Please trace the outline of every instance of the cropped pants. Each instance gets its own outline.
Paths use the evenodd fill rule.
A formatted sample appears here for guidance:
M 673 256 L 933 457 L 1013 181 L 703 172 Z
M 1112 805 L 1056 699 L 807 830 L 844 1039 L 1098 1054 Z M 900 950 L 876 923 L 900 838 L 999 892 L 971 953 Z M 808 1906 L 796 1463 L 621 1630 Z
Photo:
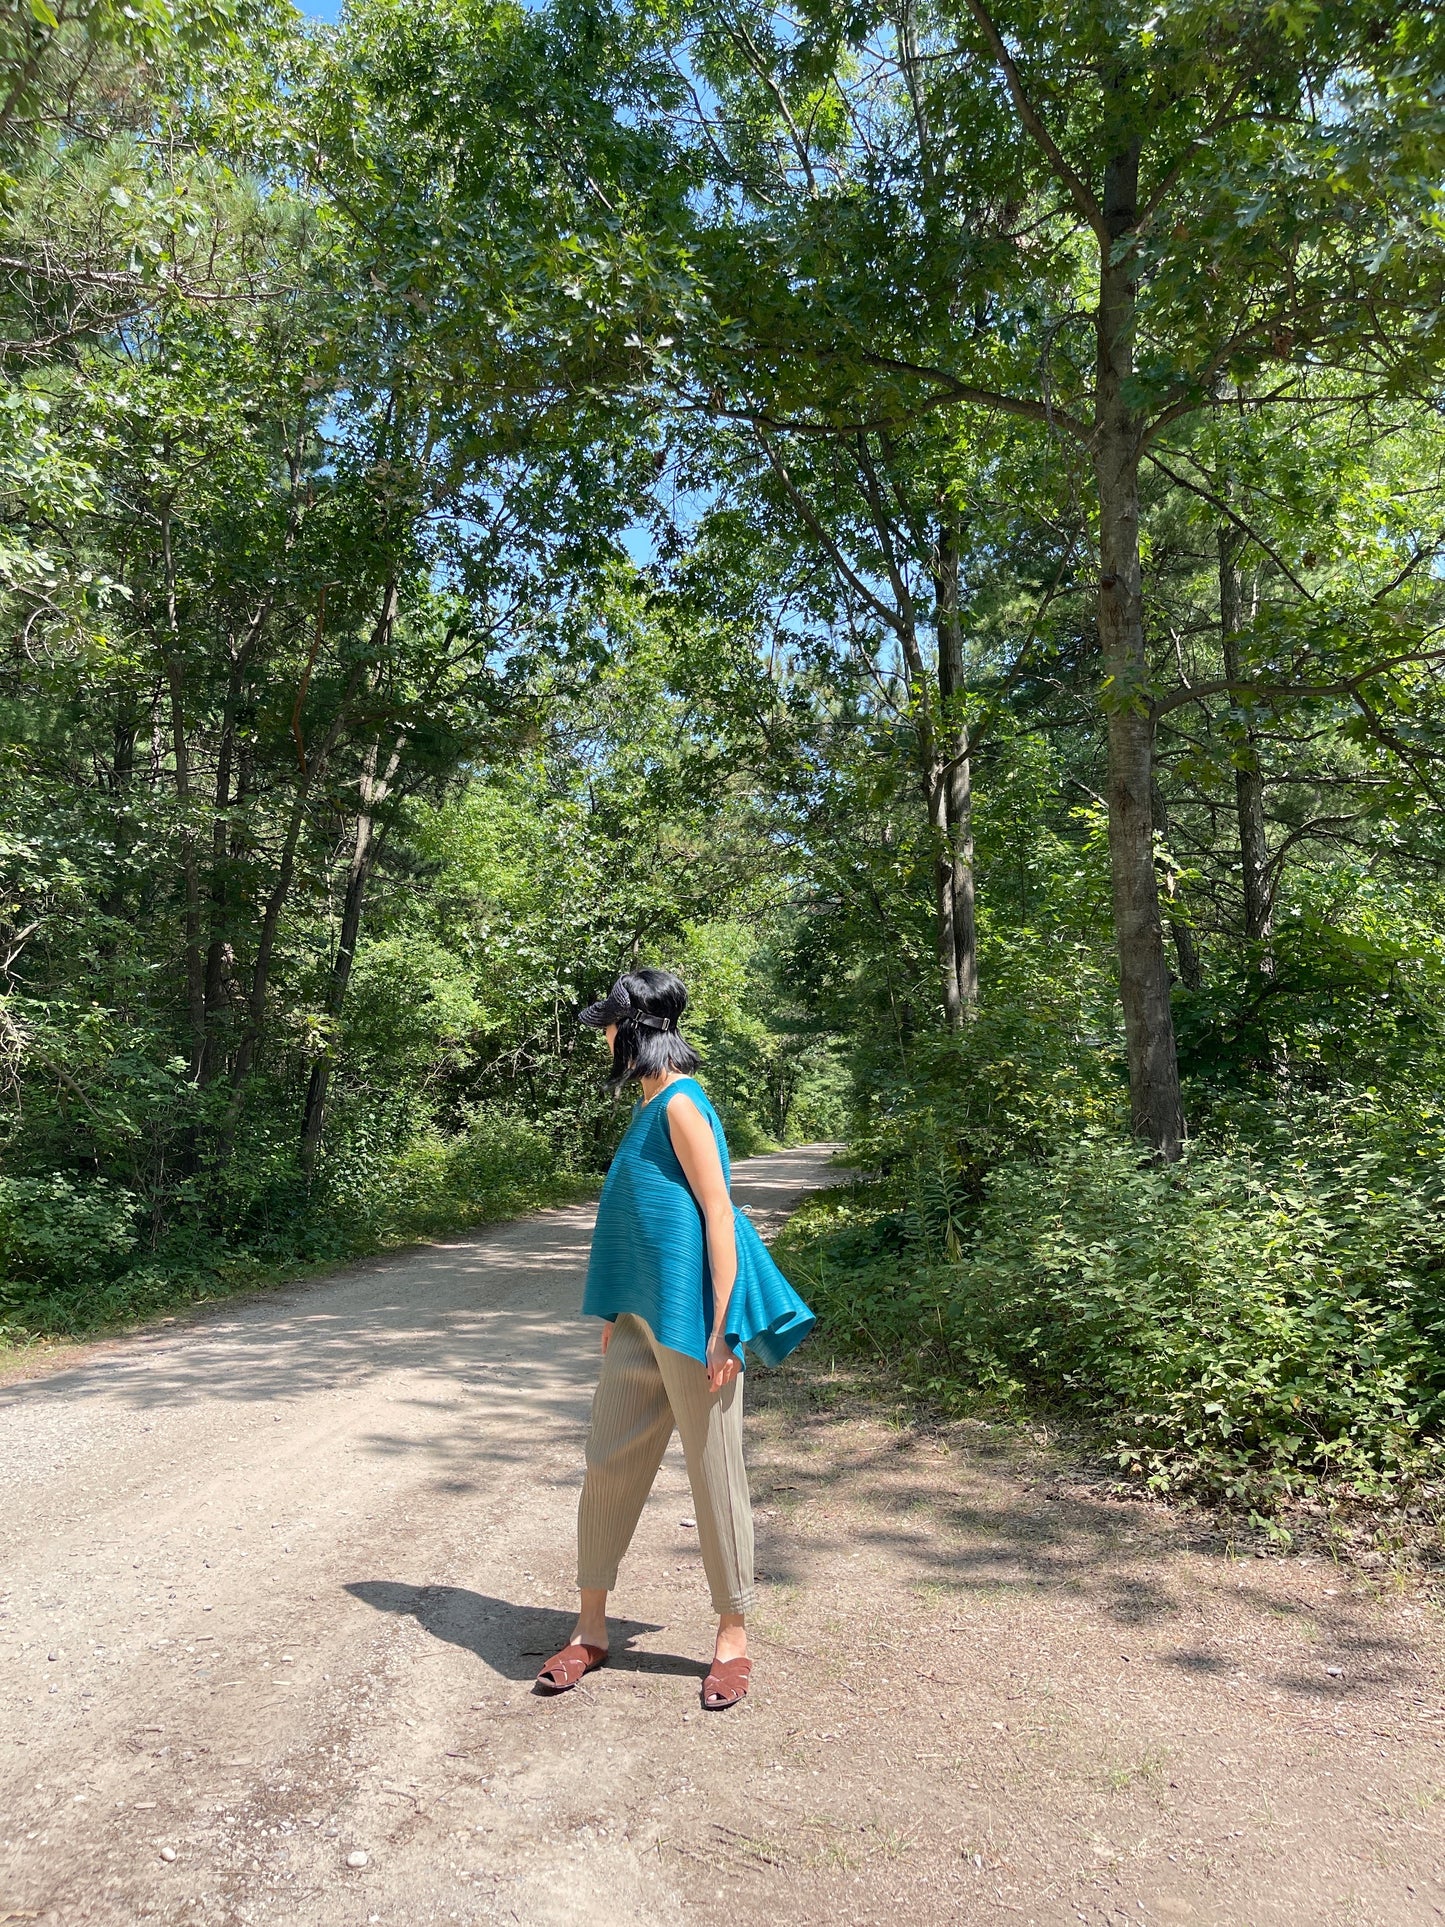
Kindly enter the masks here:
M 704 1364 L 659 1344 L 644 1320 L 627 1313 L 617 1317 L 594 1397 L 578 1523 L 578 1588 L 611 1590 L 674 1429 L 680 1432 L 691 1486 L 701 1552 L 716 1612 L 745 1612 L 753 1604 L 753 1530 L 742 1443 L 744 1377 L 738 1376 L 718 1394 L 711 1390 Z

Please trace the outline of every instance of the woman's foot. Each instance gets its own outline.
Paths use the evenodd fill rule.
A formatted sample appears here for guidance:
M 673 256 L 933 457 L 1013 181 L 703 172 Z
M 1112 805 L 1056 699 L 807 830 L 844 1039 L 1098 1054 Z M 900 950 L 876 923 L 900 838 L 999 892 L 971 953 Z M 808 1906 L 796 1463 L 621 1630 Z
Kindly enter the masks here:
M 743 1614 L 723 1614 L 719 1620 L 714 1656 L 715 1662 L 726 1662 L 747 1657 L 747 1636 Z
M 606 1623 L 606 1590 L 583 1589 L 580 1593 L 580 1613 L 569 1644 L 545 1664 L 537 1677 L 537 1687 L 544 1692 L 556 1693 L 571 1690 L 589 1673 L 606 1663 L 609 1644 Z
M 586 1645 L 606 1651 L 609 1644 L 606 1619 L 606 1604 L 608 1595 L 605 1589 L 579 1589 L 579 1614 L 572 1636 L 572 1643 Z
M 608 1656 L 607 1649 L 574 1640 L 550 1659 L 537 1675 L 536 1687 L 545 1693 L 559 1693 L 572 1689 L 590 1672 L 605 1664 Z
M 702 1702 L 705 1709 L 712 1711 L 726 1710 L 748 1695 L 751 1668 L 747 1653 L 747 1640 L 744 1620 L 742 1614 L 725 1614 L 720 1617 L 713 1662 L 703 1685 Z

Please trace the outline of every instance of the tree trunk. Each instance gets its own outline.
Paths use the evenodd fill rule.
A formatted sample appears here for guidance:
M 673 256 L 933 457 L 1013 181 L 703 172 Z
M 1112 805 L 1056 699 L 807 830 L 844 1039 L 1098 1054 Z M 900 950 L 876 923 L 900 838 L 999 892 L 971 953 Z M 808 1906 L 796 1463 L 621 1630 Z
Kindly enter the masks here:
M 193 1080 L 200 1076 L 205 1050 L 205 969 L 201 943 L 202 912 L 198 855 L 194 824 L 191 820 L 192 796 L 188 742 L 184 711 L 183 666 L 181 662 L 177 594 L 172 543 L 171 507 L 167 502 L 161 509 L 161 522 L 168 646 L 165 665 L 170 715 L 170 729 L 175 789 L 181 816 L 181 850 L 184 896 L 184 950 L 190 1047 L 189 1074 Z
M 972 813 L 971 762 L 966 744 L 955 751 L 947 773 L 948 812 L 953 910 L 954 964 L 960 1002 L 966 1016 L 977 1005 L 979 982 L 978 978 L 974 848 Z
M 1164 913 L 1175 948 L 1179 977 L 1189 991 L 1200 990 L 1203 984 L 1203 974 L 1193 930 L 1185 920 L 1173 913 L 1172 888 L 1166 892 Z M 1162 790 L 1156 778 L 1151 785 L 1152 812 L 1155 831 L 1167 847 L 1171 836 L 1167 807 Z
M 241 666 L 234 653 L 221 725 L 216 770 L 209 898 L 209 937 L 204 966 L 204 1044 L 196 1081 L 203 1087 L 211 1082 L 222 1062 L 220 1030 L 230 956 L 227 930 L 229 887 L 230 804 L 236 741 L 236 719 L 241 693 Z
M 949 523 L 940 533 L 939 570 L 935 588 L 938 607 L 938 671 L 940 694 L 940 736 L 946 755 L 943 777 L 952 938 L 951 968 L 959 1021 L 978 1003 L 978 975 L 970 736 L 961 708 L 965 688 L 957 533 Z
M 399 732 L 383 772 L 377 776 L 380 742 L 374 742 L 368 752 L 359 783 L 360 806 L 336 953 L 328 982 L 325 1010 L 333 1025 L 341 1013 L 353 964 L 367 888 L 381 846 L 374 813 L 389 794 L 407 742 L 406 730 Z M 312 1171 L 320 1145 L 334 1059 L 329 1041 L 311 1071 L 303 1117 L 300 1152 L 302 1167 L 308 1174 Z
M 339 938 L 327 987 L 326 1012 L 334 1024 L 343 1006 L 358 940 L 366 891 L 377 853 L 374 817 L 366 806 L 358 817 L 352 859 L 349 867 Z M 306 1098 L 301 1137 L 301 1164 L 308 1173 L 313 1169 L 320 1143 L 334 1060 L 329 1042 L 312 1067 Z M 374 746 L 369 761 L 374 771 L 376 750 Z
M 1259 947 L 1261 967 L 1268 973 L 1273 963 L 1268 951 L 1273 908 L 1265 812 L 1265 791 L 1255 735 L 1247 723 L 1230 720 L 1229 731 L 1232 740 L 1241 867 L 1245 936 L 1250 943 Z M 1243 624 L 1241 555 L 1246 541 L 1242 532 L 1229 525 L 1218 530 L 1220 617 L 1222 650 L 1226 679 L 1235 684 L 1241 677 L 1238 637 Z M 1238 709 L 1238 697 L 1230 694 L 1231 711 Z
M 306 778 L 300 778 L 294 797 L 275 882 L 266 902 L 253 970 L 248 1006 L 248 1027 L 239 1044 L 233 1068 L 233 1078 L 238 1090 L 251 1068 L 263 1032 L 271 968 L 280 916 L 290 891 L 294 873 L 296 850 L 304 821 L 310 785 Z
M 1126 396 L 1133 365 L 1137 265 L 1132 255 L 1118 263 L 1101 246 L 1094 453 L 1100 528 L 1099 624 L 1108 738 L 1107 794 L 1113 906 L 1134 1129 L 1164 1162 L 1178 1159 L 1184 1136 L 1184 1122 L 1153 852 L 1152 789 L 1154 722 L 1147 689 L 1139 531 L 1140 420 Z M 1130 233 L 1137 222 L 1138 143 L 1112 158 L 1105 169 L 1104 222 L 1114 243 Z
M 109 886 L 101 901 L 102 914 L 109 921 L 117 921 L 125 910 L 127 878 L 126 870 L 135 839 L 132 799 L 136 741 L 141 719 L 130 690 L 122 688 L 113 738 L 112 776 L 110 790 L 113 812 L 114 865 Z M 116 953 L 115 937 L 107 933 L 101 939 L 102 953 L 109 957 Z
M 365 668 L 358 666 L 352 670 L 322 742 L 307 756 L 298 742 L 299 773 L 275 880 L 265 905 L 248 998 L 247 1027 L 238 1047 L 232 1073 L 235 1090 L 233 1113 L 240 1102 L 241 1088 L 254 1063 L 264 1031 L 270 977 L 280 919 L 292 885 L 298 846 L 312 789 L 324 773 L 345 729 L 349 708 L 365 678 Z M 293 729 L 299 730 L 302 704 L 322 638 L 322 617 L 318 617 L 317 633 L 293 714 Z M 395 585 L 389 585 L 375 633 L 383 642 L 395 615 Z
M 949 796 L 949 774 L 934 754 L 930 756 L 924 779 L 924 791 L 934 852 L 936 942 L 946 1023 L 951 1030 L 958 1030 L 964 1017 L 958 974 L 953 863 L 951 858 L 948 814 Z
M 971 862 L 968 870 L 966 900 L 962 899 L 958 887 L 959 853 L 955 845 L 951 817 L 953 777 L 946 751 L 946 737 L 940 737 L 934 713 L 935 706 L 914 627 L 909 619 L 900 626 L 916 732 L 920 788 L 929 827 L 933 863 L 936 949 L 945 1022 L 950 1030 L 958 1030 L 964 1018 L 964 998 L 959 969 L 959 907 L 963 900 L 968 922 L 962 939 L 972 948 Z

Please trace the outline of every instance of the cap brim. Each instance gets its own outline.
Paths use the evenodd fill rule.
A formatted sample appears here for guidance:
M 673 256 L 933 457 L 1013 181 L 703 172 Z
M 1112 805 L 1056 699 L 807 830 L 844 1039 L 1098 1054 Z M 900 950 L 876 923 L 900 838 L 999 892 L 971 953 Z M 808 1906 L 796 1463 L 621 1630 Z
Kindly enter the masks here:
M 604 1029 L 611 1019 L 606 1014 L 608 1000 L 602 1000 L 585 1008 L 579 1015 L 580 1024 L 600 1030 Z

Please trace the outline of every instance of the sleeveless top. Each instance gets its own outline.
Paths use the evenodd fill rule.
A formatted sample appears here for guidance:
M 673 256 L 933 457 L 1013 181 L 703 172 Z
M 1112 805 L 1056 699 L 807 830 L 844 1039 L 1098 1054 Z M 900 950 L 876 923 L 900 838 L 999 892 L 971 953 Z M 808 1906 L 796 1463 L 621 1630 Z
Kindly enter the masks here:
M 609 1320 L 627 1312 L 645 1320 L 661 1344 L 704 1363 L 714 1304 L 703 1216 L 674 1150 L 667 1123 L 667 1106 L 684 1090 L 711 1126 L 725 1179 L 730 1185 L 730 1163 L 722 1125 L 697 1079 L 682 1076 L 666 1086 L 649 1102 L 638 1105 L 609 1169 L 600 1197 L 581 1311 Z M 724 1334 L 740 1358 L 745 1343 L 765 1365 L 776 1365 L 806 1337 L 816 1318 L 777 1268 L 751 1221 L 734 1206 L 738 1272 L 727 1310 Z

